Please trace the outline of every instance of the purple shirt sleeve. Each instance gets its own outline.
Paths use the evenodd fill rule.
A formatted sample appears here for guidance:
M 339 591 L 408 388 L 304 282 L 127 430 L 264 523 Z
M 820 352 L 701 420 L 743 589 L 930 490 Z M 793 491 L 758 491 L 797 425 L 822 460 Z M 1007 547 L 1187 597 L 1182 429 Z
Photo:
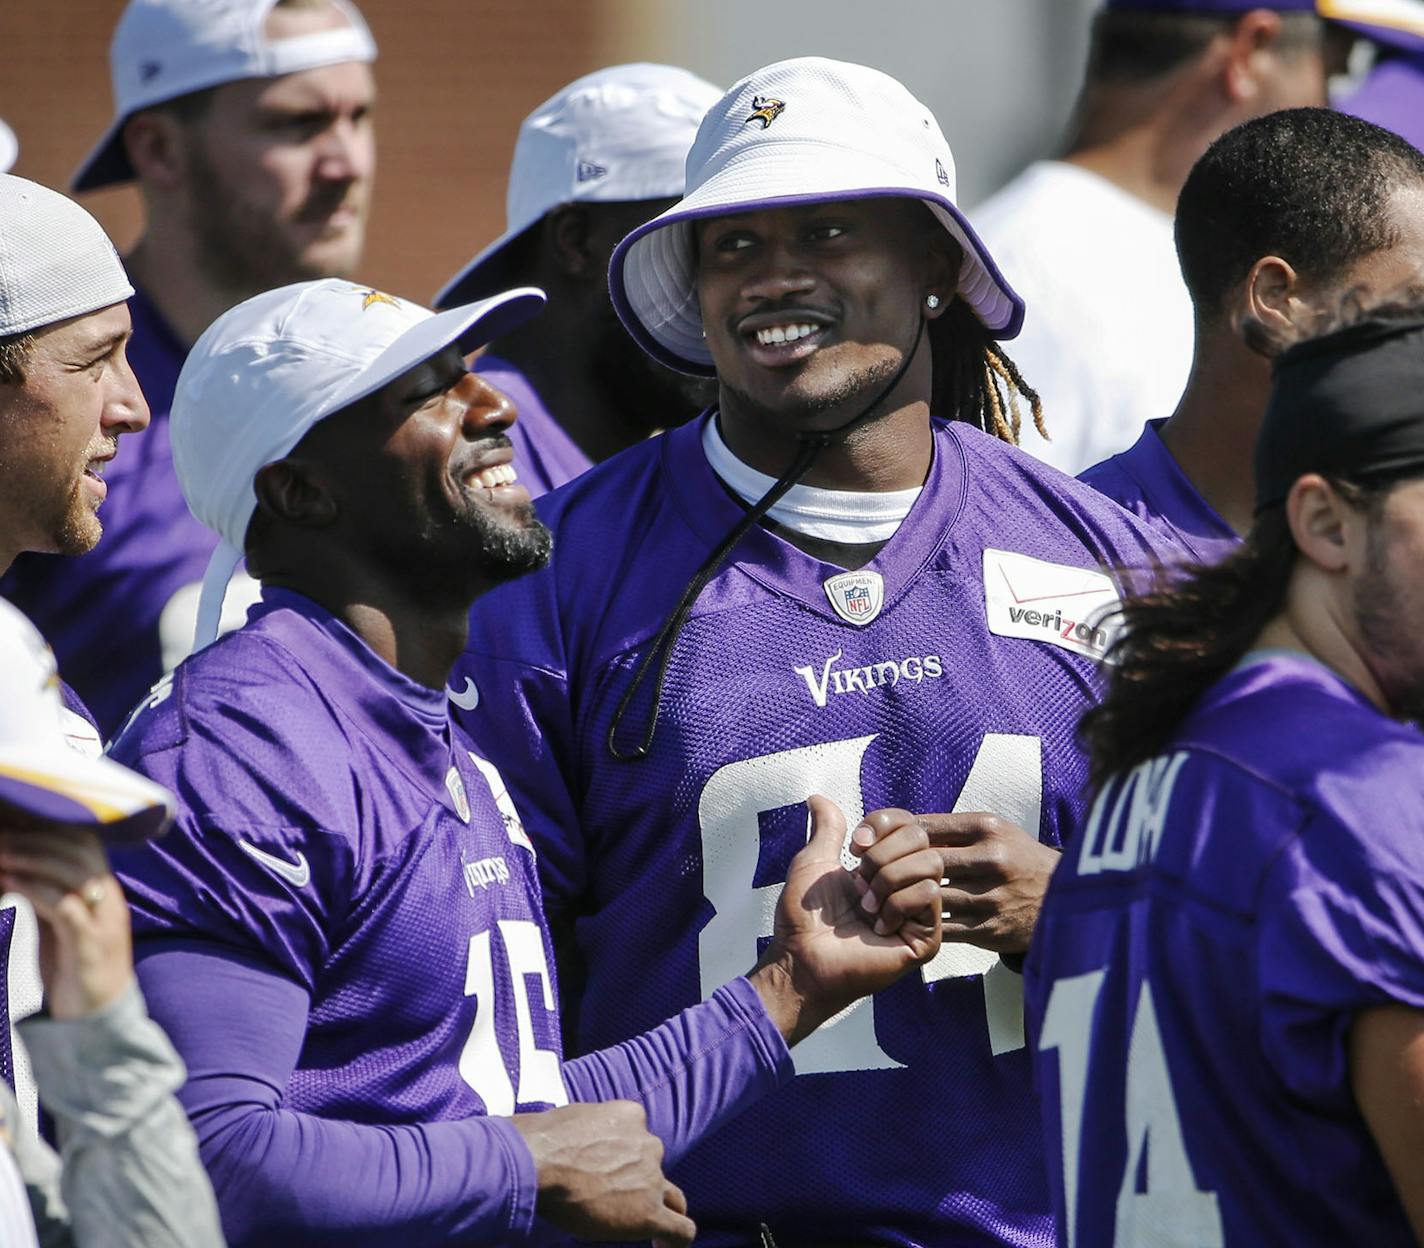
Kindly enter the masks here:
M 1272 871 L 1258 928 L 1257 955 L 1263 1045 L 1280 1077 L 1295 1094 L 1311 1100 L 1350 1100 L 1347 1042 L 1353 1020 L 1363 1009 L 1396 1004 L 1424 1010 L 1424 831 L 1407 812 L 1411 804 L 1402 800 L 1385 820 L 1369 814 L 1363 832 L 1330 815 L 1315 814 Z
M 791 1080 L 795 1072 L 789 1050 L 748 979 L 740 978 L 720 988 L 707 1001 L 686 1010 L 655 1029 L 616 1046 L 564 1063 L 564 1075 L 572 1100 L 585 1102 L 632 1098 L 645 1106 L 650 1130 L 662 1140 L 667 1151 L 666 1165 L 674 1164 L 693 1144 L 756 1100 Z
M 184 1058 L 190 1075 L 179 1096 L 191 1119 L 224 1216 L 224 1229 L 232 1245 L 261 1244 L 270 1248 L 401 1244 L 405 1248 L 461 1243 L 499 1245 L 534 1242 L 537 1175 L 526 1144 L 508 1119 L 477 1118 L 410 1126 L 373 1125 L 327 1119 L 285 1109 L 281 1103 L 307 1028 L 308 995 L 300 985 L 252 961 L 203 943 L 164 941 L 159 948 L 138 947 L 138 975 L 153 1018 L 165 1029 Z M 229 1008 L 234 999 L 245 1003 L 241 1015 Z

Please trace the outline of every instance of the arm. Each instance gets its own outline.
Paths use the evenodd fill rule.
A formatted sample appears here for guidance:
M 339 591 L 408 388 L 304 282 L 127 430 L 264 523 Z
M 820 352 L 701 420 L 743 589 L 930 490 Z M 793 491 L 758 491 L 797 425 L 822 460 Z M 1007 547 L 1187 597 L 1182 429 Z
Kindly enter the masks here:
M 241 959 L 217 946 L 156 940 L 139 950 L 138 974 L 153 1013 L 186 1058 L 190 1079 L 179 1095 L 194 1126 L 233 1243 L 304 1246 L 402 1243 L 409 1248 L 455 1242 L 502 1244 L 526 1242 L 533 1226 L 537 1182 L 531 1154 L 510 1120 L 482 1118 L 417 1125 L 376 1125 L 326 1119 L 285 1108 L 282 1102 L 308 1027 L 308 998 L 305 989 L 253 960 Z
M 1356 1017 L 1349 1038 L 1351 1084 L 1357 1101 L 1384 1160 L 1417 1239 L 1424 1245 L 1424 1170 L 1418 1162 L 1424 1155 L 1424 1010 L 1394 1006 L 1366 1010 Z
M 19 1025 L 30 1054 L 41 1101 L 54 1115 L 63 1147 L 57 1168 L 51 1151 L 26 1138 L 19 1154 L 30 1188 L 38 1227 L 46 1243 L 106 1244 L 142 1248 L 202 1248 L 223 1243 L 213 1194 L 175 1092 L 183 1078 L 183 1068 L 167 1039 L 147 1016 L 133 976 L 128 910 L 116 880 L 110 875 L 102 846 L 91 833 L 52 828 L 11 828 L 0 837 L 0 873 L 4 887 L 24 894 L 34 906 L 40 934 L 40 962 L 48 1011 Z

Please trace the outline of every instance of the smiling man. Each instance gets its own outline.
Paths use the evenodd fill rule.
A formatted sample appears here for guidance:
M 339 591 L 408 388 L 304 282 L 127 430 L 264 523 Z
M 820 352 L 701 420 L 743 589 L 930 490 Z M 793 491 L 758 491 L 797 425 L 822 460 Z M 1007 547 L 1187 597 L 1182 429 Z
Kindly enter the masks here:
M 861 836 L 857 877 L 841 869 L 844 820 L 826 801 L 812 802 L 813 841 L 797 859 L 769 948 L 749 953 L 710 1000 L 615 1049 L 562 1062 L 556 982 L 531 844 L 496 768 L 447 718 L 444 688 L 476 595 L 544 563 L 550 544 L 511 463 L 509 402 L 465 366 L 464 355 L 534 314 L 543 295 L 523 288 L 436 316 L 402 300 L 332 279 L 269 291 L 224 314 L 195 346 L 180 378 L 174 410 L 175 465 L 197 515 L 223 538 L 205 582 L 199 630 L 211 639 L 225 582 L 243 550 L 264 591 L 247 624 L 184 661 L 120 734 L 112 753 L 180 794 L 176 827 L 164 842 L 115 861 L 133 909 L 139 979 L 191 1071 L 184 1092 L 233 1246 L 524 1244 L 561 1231 L 684 1246 L 695 1229 L 660 1163 L 791 1077 L 788 1049 L 863 994 L 893 982 L 939 948 L 938 859 L 915 820 L 901 811 L 885 837 Z M 858 904 L 861 892 L 878 897 L 874 916 Z
M 21 560 L 2 589 L 37 622 L 107 735 L 148 689 L 190 646 L 199 581 L 214 540 L 188 513 L 174 475 L 167 423 L 173 388 L 188 348 L 219 313 L 259 291 L 306 278 L 350 274 L 360 260 L 374 169 L 372 39 L 358 12 L 344 0 L 130 0 L 115 30 L 110 56 L 116 106 L 114 120 L 72 180 L 77 192 L 134 182 L 145 204 L 146 228 L 126 260 L 139 292 L 133 298 L 134 368 L 152 405 L 155 425 L 143 447 L 123 452 L 108 471 L 110 541 L 79 561 Z M 239 622 L 255 591 L 250 579 L 235 580 L 228 624 Z
M 458 716 L 506 774 L 537 847 L 552 922 L 560 936 L 568 1037 L 576 1052 L 615 1042 L 704 997 L 764 943 L 792 855 L 806 838 L 799 803 L 824 791 L 855 821 L 879 807 L 966 814 L 925 816 L 943 854 L 949 941 L 936 962 L 825 1028 L 796 1052 L 797 1080 L 698 1147 L 675 1169 L 708 1244 L 748 1243 L 765 1221 L 779 1244 L 1039 1244 L 1053 1235 L 1013 961 L 1026 947 L 1057 844 L 1077 827 L 1085 768 L 1073 727 L 1094 696 L 1103 635 L 1093 617 L 1117 592 L 1104 568 L 1150 564 L 1155 540 L 1115 505 L 1009 446 L 1027 388 L 998 342 L 1016 333 L 1024 309 L 954 202 L 954 161 L 932 115 L 898 83 L 871 69 L 813 58 L 777 63 L 742 80 L 707 115 L 689 157 L 685 199 L 620 243 L 610 271 L 614 303 L 643 349 L 667 365 L 717 380 L 720 407 L 705 419 L 630 450 L 551 496 L 542 514 L 556 534 L 551 568 L 491 593 L 474 610 L 470 649 L 454 672 Z

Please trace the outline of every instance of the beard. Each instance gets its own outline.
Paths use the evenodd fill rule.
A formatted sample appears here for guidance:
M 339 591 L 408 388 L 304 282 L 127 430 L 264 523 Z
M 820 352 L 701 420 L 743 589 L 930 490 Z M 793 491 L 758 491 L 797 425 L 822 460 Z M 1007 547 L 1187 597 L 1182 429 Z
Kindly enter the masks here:
M 501 583 L 543 568 L 549 561 L 552 552 L 553 538 L 551 530 L 538 519 L 531 503 L 516 511 L 510 522 L 501 522 L 480 509 L 474 510 L 472 525 L 479 538 L 481 570 L 488 579 Z
M 785 390 L 774 405 L 760 400 L 724 380 L 721 387 L 735 402 L 737 412 L 771 428 L 781 427 L 792 433 L 814 430 L 825 432 L 856 420 L 882 399 L 884 388 L 891 383 L 902 364 L 901 360 L 886 358 L 840 370 L 813 392 L 798 391 L 796 380 Z M 828 413 L 835 413 L 840 418 L 829 422 L 824 419 Z M 829 425 L 827 430 L 820 429 L 822 424 Z
M 275 217 L 275 209 L 262 207 L 245 198 L 241 187 L 229 186 L 224 175 L 199 143 L 189 148 L 192 163 L 190 225 L 197 240 L 198 262 L 209 282 L 224 290 L 249 294 L 319 277 L 348 277 L 359 261 L 362 231 L 357 228 L 345 256 L 331 257 L 329 249 L 323 259 L 308 258 Z M 347 187 L 316 191 L 296 215 L 300 218 L 322 215 L 336 208 L 348 195 Z
M 1376 677 L 1394 716 L 1424 726 L 1424 664 L 1415 626 L 1391 576 L 1381 524 L 1372 521 L 1367 536 L 1365 572 L 1355 590 L 1353 608 L 1355 625 L 1368 653 L 1376 657 Z

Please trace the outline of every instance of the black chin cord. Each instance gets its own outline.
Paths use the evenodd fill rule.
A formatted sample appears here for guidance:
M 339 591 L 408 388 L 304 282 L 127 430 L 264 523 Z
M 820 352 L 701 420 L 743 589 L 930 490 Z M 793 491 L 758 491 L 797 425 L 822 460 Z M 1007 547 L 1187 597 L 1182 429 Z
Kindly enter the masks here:
M 809 470 L 820 452 L 870 418 L 901 382 L 915 358 L 926 333 L 926 324 L 922 317 L 914 346 L 887 385 L 859 415 L 831 431 L 798 434 L 802 446 L 789 468 L 746 513 L 701 565 L 659 630 L 637 668 L 614 713 L 606 741 L 608 751 L 616 761 L 631 762 L 648 756 L 655 736 L 665 681 L 676 641 L 697 598 L 721 568 L 724 561 L 742 539 Z M 654 664 L 656 668 L 651 712 L 639 743 L 627 751 L 619 746 L 617 733 Z

